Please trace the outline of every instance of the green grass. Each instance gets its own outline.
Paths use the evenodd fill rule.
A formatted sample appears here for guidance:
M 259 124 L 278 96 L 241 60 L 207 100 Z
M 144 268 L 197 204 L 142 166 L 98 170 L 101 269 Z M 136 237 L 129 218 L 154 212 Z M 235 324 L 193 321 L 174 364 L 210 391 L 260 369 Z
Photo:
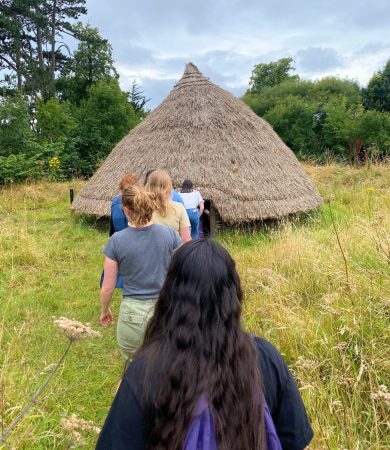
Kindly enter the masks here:
M 372 398 L 382 384 L 390 388 L 389 372 L 390 265 L 385 253 L 390 252 L 390 169 L 386 166 L 355 169 L 332 165 L 323 167 L 306 166 L 324 198 L 332 197 L 331 208 L 326 203 L 320 210 L 302 216 L 299 220 L 283 223 L 279 229 L 248 232 L 231 231 L 221 233 L 219 239 L 232 253 L 238 264 L 246 295 L 244 319 L 247 329 L 269 339 L 282 353 L 294 373 L 309 413 L 316 434 L 311 449 L 384 449 L 390 447 L 389 404 L 382 398 Z M 68 183 L 43 183 L 3 188 L 0 192 L 0 337 L 1 390 L 0 405 L 5 427 L 10 424 L 44 380 L 51 365 L 58 360 L 68 341 L 52 325 L 52 316 L 75 318 L 98 330 L 99 302 L 98 282 L 102 267 L 101 250 L 107 239 L 107 223 L 71 214 L 69 210 Z M 75 343 L 52 383 L 28 415 L 9 436 L 8 443 L 17 449 L 67 449 L 72 442 L 71 436 L 61 428 L 60 419 L 73 413 L 100 426 L 105 417 L 123 368 L 117 347 L 114 327 L 102 330 L 102 337 Z M 349 280 L 346 285 L 345 266 L 332 223 L 331 211 L 346 256 Z M 96 434 L 82 432 L 83 448 L 94 448 Z M 120 298 L 116 293 L 113 309 L 117 313 Z M 72 182 L 77 192 L 83 182 Z

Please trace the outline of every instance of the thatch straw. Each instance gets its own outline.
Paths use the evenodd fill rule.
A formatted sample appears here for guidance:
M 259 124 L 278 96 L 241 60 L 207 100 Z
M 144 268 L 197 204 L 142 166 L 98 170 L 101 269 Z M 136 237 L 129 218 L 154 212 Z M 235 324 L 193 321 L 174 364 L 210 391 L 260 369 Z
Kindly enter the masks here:
M 294 154 L 282 141 L 269 124 L 255 114 L 244 103 L 206 79 L 192 63 L 186 65 L 185 73 L 166 99 L 140 124 L 118 143 L 102 165 L 78 195 L 73 204 L 75 210 L 100 216 L 109 215 L 111 200 L 117 193 L 118 180 L 126 173 L 134 173 L 142 179 L 149 169 L 164 169 L 171 175 L 175 186 L 179 187 L 184 179 L 189 178 L 206 199 L 212 200 L 223 221 L 233 223 L 282 217 L 289 214 L 316 208 L 321 204 L 321 197 Z

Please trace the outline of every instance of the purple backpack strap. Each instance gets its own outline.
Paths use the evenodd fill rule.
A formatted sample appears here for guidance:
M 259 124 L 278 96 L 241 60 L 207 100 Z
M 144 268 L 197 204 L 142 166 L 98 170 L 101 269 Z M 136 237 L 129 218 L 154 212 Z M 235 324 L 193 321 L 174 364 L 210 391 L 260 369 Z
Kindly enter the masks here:
M 194 416 L 190 425 L 183 448 L 183 450 L 217 450 L 217 446 L 214 429 L 214 422 L 212 417 L 204 394 L 202 394 L 196 407 Z
M 267 450 L 282 450 L 281 442 L 277 434 L 275 426 L 269 409 L 267 403 L 264 398 L 264 415 L 266 432 Z
M 194 415 L 189 428 L 183 448 L 183 450 L 217 450 L 217 445 L 214 428 L 214 422 L 211 414 L 204 394 L 202 394 L 196 407 Z M 265 400 L 264 411 L 265 424 L 266 432 L 267 450 L 282 450 L 281 442 L 278 437 L 274 423 L 266 401 Z

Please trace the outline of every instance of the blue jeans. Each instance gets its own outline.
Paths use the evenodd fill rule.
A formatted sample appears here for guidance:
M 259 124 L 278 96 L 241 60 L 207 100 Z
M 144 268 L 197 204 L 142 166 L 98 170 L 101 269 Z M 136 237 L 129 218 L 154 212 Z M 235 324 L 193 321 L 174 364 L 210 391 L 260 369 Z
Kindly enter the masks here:
M 200 219 L 199 215 L 199 211 L 196 207 L 195 209 L 188 209 L 186 210 L 190 221 L 191 227 L 191 237 L 194 241 L 195 240 L 199 239 L 199 219 Z

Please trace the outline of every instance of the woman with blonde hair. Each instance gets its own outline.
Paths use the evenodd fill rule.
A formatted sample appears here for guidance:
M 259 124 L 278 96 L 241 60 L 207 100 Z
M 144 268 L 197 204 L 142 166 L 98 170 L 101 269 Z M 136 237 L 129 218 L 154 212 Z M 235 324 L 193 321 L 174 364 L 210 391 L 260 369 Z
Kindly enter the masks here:
M 184 243 L 191 240 L 190 227 L 190 222 L 186 211 L 183 204 L 171 201 L 172 181 L 169 175 L 164 171 L 160 170 L 156 170 L 149 175 L 146 186 L 147 191 L 151 192 L 154 196 L 156 204 L 156 209 L 153 214 L 152 223 L 169 226 L 178 232 L 183 242 Z
M 101 291 L 101 311 L 100 322 L 102 326 L 106 326 L 113 322 L 112 312 L 109 307 L 115 287 L 118 273 L 123 277 L 123 298 L 120 308 L 117 327 L 117 339 L 121 353 L 125 360 L 131 360 L 133 355 L 142 342 L 145 328 L 149 318 L 153 313 L 154 305 L 164 281 L 173 251 L 181 244 L 181 240 L 177 232 L 168 227 L 152 223 L 152 216 L 156 206 L 153 195 L 136 186 L 130 186 L 123 191 L 122 198 L 123 210 L 131 226 L 113 234 L 103 251 L 105 255 L 104 270 L 105 275 Z

